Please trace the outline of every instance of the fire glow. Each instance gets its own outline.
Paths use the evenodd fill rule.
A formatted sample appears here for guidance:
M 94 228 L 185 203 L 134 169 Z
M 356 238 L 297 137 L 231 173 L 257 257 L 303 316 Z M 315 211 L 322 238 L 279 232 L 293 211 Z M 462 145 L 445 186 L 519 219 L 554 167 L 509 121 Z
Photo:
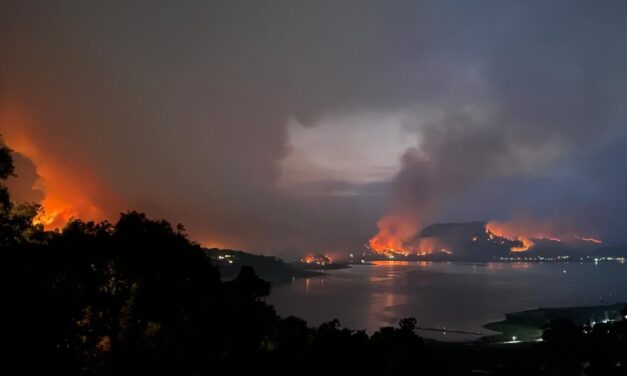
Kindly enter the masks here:
M 511 247 L 511 252 L 524 252 L 530 249 L 538 240 L 547 240 L 555 242 L 562 242 L 562 239 L 566 239 L 567 243 L 570 236 L 567 231 L 562 231 L 559 237 L 553 234 L 554 232 L 549 224 L 540 222 L 503 222 L 491 221 L 486 224 L 486 234 L 488 234 L 489 238 L 498 237 L 521 243 L 521 245 Z M 601 240 L 591 237 L 580 236 L 575 234 L 571 236 L 582 241 L 597 244 L 603 244 Z
M 388 215 L 379 220 L 377 224 L 379 231 L 376 235 L 369 240 L 368 245 L 369 250 L 379 255 L 392 259 L 398 256 L 405 257 L 412 255 L 424 256 L 438 252 L 443 254 L 452 255 L 453 251 L 448 249 L 448 246 L 438 239 L 433 237 L 427 237 L 421 238 L 418 236 L 420 228 L 417 220 L 413 217 L 400 215 Z
M 535 244 L 531 239 L 531 236 L 524 236 L 520 235 L 520 230 L 511 223 L 491 221 L 485 224 L 486 233 L 491 240 L 494 237 L 498 237 L 513 241 L 519 242 L 521 245 L 517 246 L 513 246 L 509 249 L 513 252 L 525 252 Z M 535 238 L 543 238 L 546 236 L 532 236 Z
M 42 206 L 36 217 L 34 218 L 33 223 L 37 225 L 42 224 L 46 230 L 61 228 L 68 222 L 74 218 L 78 218 L 77 212 L 73 208 L 67 207 L 64 208 L 60 205 L 53 204 L 48 200 L 44 199 L 41 204 Z
M 104 189 L 104 185 L 84 166 L 73 158 L 71 166 L 66 160 L 61 160 L 57 157 L 54 149 L 51 145 L 43 144 L 30 136 L 29 129 L 32 122 L 23 112 L 18 110 L 16 106 L 1 106 L 0 111 L 0 128 L 7 146 L 16 152 L 27 158 L 34 164 L 38 178 L 33 188 L 43 192 L 44 197 L 40 204 L 42 208 L 33 223 L 43 225 L 46 230 L 61 229 L 70 219 L 103 220 L 109 217 L 102 208 L 102 203 L 106 203 L 107 207 L 113 210 L 120 208 L 119 200 Z
M 379 230 L 377 234 L 369 240 L 369 246 L 372 251 L 379 254 L 388 256 L 398 254 L 406 256 L 417 251 L 407 244 L 408 242 L 415 237 L 418 232 L 418 224 L 409 217 L 401 215 L 388 215 L 381 218 L 377 223 Z
M 555 235 L 555 224 L 544 221 L 532 221 L 528 220 L 524 221 L 519 220 L 509 222 L 491 221 L 486 224 L 486 234 L 505 239 L 511 241 L 520 243 L 520 245 L 510 247 L 511 252 L 525 252 L 535 245 L 538 240 L 546 240 L 556 242 L 562 242 L 562 236 Z
M 512 253 L 519 253 L 526 252 L 535 246 L 546 247 L 550 243 L 564 243 L 577 246 L 575 239 L 581 242 L 586 242 L 592 244 L 602 244 L 601 240 L 592 237 L 575 235 L 563 225 L 551 220 L 541 220 L 521 219 L 510 221 L 490 221 L 484 224 L 485 237 L 480 234 L 472 234 L 468 239 L 473 243 L 485 241 L 502 245 Z M 367 249 L 378 255 L 391 259 L 406 257 L 411 255 L 422 256 L 432 255 L 440 253 L 450 255 L 454 253 L 454 246 L 447 244 L 445 240 L 437 237 L 421 237 L 418 223 L 407 216 L 395 215 L 389 215 L 384 217 L 378 222 L 379 232 L 368 241 Z
M 604 241 L 591 237 L 583 237 L 575 234 L 574 237 L 577 239 L 587 242 L 591 242 L 597 244 L 602 244 L 603 242 Z
M 325 255 L 314 255 L 310 254 L 300 259 L 300 262 L 306 264 L 314 264 L 323 266 L 325 265 L 332 264 L 333 260 L 331 256 Z

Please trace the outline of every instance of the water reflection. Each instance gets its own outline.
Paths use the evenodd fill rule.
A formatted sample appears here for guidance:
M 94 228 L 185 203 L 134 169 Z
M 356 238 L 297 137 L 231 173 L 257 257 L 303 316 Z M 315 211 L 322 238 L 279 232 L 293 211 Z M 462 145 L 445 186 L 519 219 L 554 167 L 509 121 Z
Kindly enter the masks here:
M 627 301 L 627 269 L 624 264 L 600 263 L 569 264 L 555 263 L 477 263 L 473 264 L 424 262 L 386 261 L 368 266 L 358 266 L 348 269 L 331 271 L 322 277 L 295 280 L 290 284 L 275 287 L 268 301 L 276 306 L 278 313 L 284 316 L 295 315 L 304 318 L 314 326 L 337 317 L 345 325 L 354 329 L 366 329 L 371 332 L 382 326 L 394 324 L 402 317 L 415 316 L 422 327 L 481 332 L 488 332 L 481 326 L 486 323 L 503 319 L 506 313 L 541 307 L 558 306 L 589 305 Z M 423 332 L 424 336 L 441 337 L 441 332 Z M 447 332 L 447 339 L 456 338 Z M 589 281 L 582 285 L 581 280 Z
M 395 307 L 402 305 L 407 304 L 407 295 L 403 293 L 397 293 L 389 291 L 391 292 L 381 293 L 375 292 L 370 294 L 370 303 L 367 315 L 369 322 L 367 327 L 379 327 L 383 325 L 396 325 L 400 319 L 395 313 Z
M 490 262 L 485 265 L 488 270 L 500 270 L 521 269 L 528 269 L 534 264 L 530 262 L 523 262 L 518 261 L 514 262 Z
M 415 264 L 416 262 L 405 261 L 389 260 L 383 260 L 379 261 L 372 261 L 373 266 L 387 266 L 391 267 L 396 266 L 405 266 Z

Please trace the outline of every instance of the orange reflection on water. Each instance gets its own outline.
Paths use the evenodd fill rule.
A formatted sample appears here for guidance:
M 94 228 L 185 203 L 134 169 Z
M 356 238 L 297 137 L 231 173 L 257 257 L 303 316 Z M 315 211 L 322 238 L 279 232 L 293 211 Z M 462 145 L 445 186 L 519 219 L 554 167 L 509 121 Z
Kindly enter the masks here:
M 315 292 L 317 288 L 319 290 L 325 285 L 326 279 L 327 278 L 321 277 L 316 277 L 314 278 L 304 278 L 304 281 L 302 281 L 298 284 L 298 288 L 300 289 L 304 288 L 305 293 Z M 295 284 L 292 285 L 295 286 Z
M 376 266 L 386 266 L 407 265 L 414 264 L 408 261 L 385 260 L 380 260 L 382 261 L 372 261 L 372 264 Z
M 514 269 L 526 269 L 530 268 L 532 263 L 528 262 L 490 262 L 486 264 L 487 271 L 488 270 L 493 270 Z
M 506 266 L 506 264 L 501 262 L 490 262 L 486 264 L 486 268 L 489 270 L 497 270 L 504 269 Z
M 370 302 L 368 309 L 368 315 L 369 327 L 379 327 L 383 325 L 397 325 L 402 316 L 401 307 L 408 303 L 408 298 L 407 294 L 396 292 L 393 291 L 393 287 L 390 286 L 388 291 L 380 293 L 374 292 L 369 294 Z

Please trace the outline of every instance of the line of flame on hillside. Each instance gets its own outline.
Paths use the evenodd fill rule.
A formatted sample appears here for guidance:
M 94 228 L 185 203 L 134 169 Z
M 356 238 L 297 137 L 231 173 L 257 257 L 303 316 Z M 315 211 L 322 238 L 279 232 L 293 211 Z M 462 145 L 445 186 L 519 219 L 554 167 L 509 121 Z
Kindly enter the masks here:
M 561 242 L 561 239 L 557 236 L 550 233 L 546 230 L 529 229 L 528 226 L 515 222 L 505 222 L 491 221 L 486 224 L 486 233 L 491 237 L 497 237 L 520 243 L 521 244 L 510 247 L 511 252 L 524 252 L 529 250 L 535 243 L 533 239 L 540 239 Z
M 461 242 L 452 243 L 436 236 L 425 236 L 418 228 L 415 221 L 405 222 L 405 217 L 391 215 L 383 217 L 378 223 L 379 232 L 369 240 L 365 247 L 368 252 L 391 259 L 412 256 L 452 255 L 461 248 L 471 247 L 475 249 L 479 246 L 496 246 L 504 248 L 508 251 L 514 253 L 527 252 L 535 246 L 568 243 L 569 245 L 602 244 L 602 240 L 588 236 L 582 236 L 564 231 L 555 231 L 556 225 L 548 222 L 516 221 L 508 222 L 490 221 L 484 224 Z
M 603 242 L 602 240 L 591 237 L 581 236 L 580 236 L 576 234 L 574 236 L 575 238 L 586 242 L 590 242 L 598 244 L 602 244 Z

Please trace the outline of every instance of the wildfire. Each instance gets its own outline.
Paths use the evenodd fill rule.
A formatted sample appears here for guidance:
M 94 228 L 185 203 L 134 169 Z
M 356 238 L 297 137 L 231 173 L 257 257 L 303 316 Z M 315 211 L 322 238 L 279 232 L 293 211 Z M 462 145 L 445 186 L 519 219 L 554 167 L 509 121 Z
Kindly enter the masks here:
M 449 255 L 453 253 L 447 244 L 443 243 L 442 240 L 435 237 L 419 237 L 418 234 L 420 229 L 418 221 L 412 216 L 395 214 L 393 215 L 388 215 L 380 219 L 377 224 L 379 230 L 378 234 L 370 239 L 368 245 L 368 249 L 380 255 L 392 260 L 396 257 L 403 257 L 411 255 L 416 255 L 423 256 L 434 253 L 441 253 Z
M 486 232 L 489 239 L 493 239 L 494 237 L 498 237 L 513 241 L 519 242 L 521 245 L 517 246 L 513 246 L 509 249 L 513 252 L 525 252 L 535 244 L 530 238 L 549 238 L 543 235 L 537 236 L 521 235 L 522 230 L 518 224 L 501 222 L 491 221 L 485 224 Z
M 42 208 L 38 214 L 33 221 L 34 224 L 39 224 L 43 225 L 47 229 L 55 229 L 63 227 L 66 223 L 74 218 L 78 218 L 77 212 L 71 208 L 54 209 L 59 206 L 47 204 L 45 199 L 42 203 Z M 46 208 L 54 208 L 51 210 Z
M 385 216 L 378 221 L 377 225 L 379 232 L 369 240 L 369 246 L 371 250 L 379 254 L 388 256 L 396 254 L 407 255 L 416 251 L 408 243 L 411 239 L 415 237 L 419 230 L 419 225 L 415 220 L 403 215 L 394 214 Z
M 79 218 L 91 220 L 102 220 L 109 217 L 100 204 L 105 203 L 114 213 L 123 208 L 118 199 L 103 189 L 104 185 L 92 174 L 90 170 L 75 158 L 65 158 L 56 150 L 41 139 L 30 137 L 40 133 L 30 131 L 34 123 L 16 106 L 0 106 L 0 131 L 7 145 L 16 152 L 28 158 L 35 166 L 36 172 L 39 178 L 34 189 L 41 190 L 44 194 L 44 199 L 40 202 L 42 210 L 33 222 L 42 225 L 48 230 L 62 228 L 71 218 Z
M 591 237 L 583 237 L 575 234 L 574 236 L 575 238 L 586 242 L 590 242 L 598 244 L 602 244 L 603 242 L 604 241 Z
M 573 238 L 583 241 L 602 245 L 603 241 L 592 237 L 579 236 L 563 229 L 561 232 L 555 230 L 560 227 L 552 222 L 543 221 L 537 222 L 526 221 L 506 222 L 501 222 L 491 221 L 486 224 L 486 232 L 490 240 L 497 236 L 512 241 L 517 241 L 521 243 L 521 246 L 515 246 L 511 248 L 511 252 L 522 252 L 527 250 L 534 245 L 534 241 L 543 240 L 547 240 L 555 242 L 564 242 L 569 243 L 569 239 Z M 560 237 L 554 235 L 556 232 Z
M 516 240 L 520 241 L 523 244 L 520 246 L 514 246 L 509 249 L 513 252 L 524 252 L 526 251 L 534 245 L 534 243 L 531 239 L 524 237 L 518 237 Z
M 327 255 L 308 255 L 300 259 L 300 263 L 311 264 L 323 265 L 332 264 L 333 262 L 333 258 Z

